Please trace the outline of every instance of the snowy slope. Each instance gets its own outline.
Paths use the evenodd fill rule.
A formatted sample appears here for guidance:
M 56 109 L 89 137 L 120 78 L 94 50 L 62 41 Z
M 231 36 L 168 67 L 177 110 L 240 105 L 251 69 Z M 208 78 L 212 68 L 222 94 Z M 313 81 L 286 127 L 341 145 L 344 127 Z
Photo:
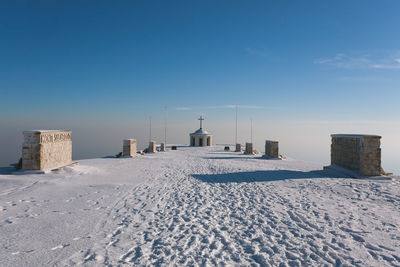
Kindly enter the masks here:
M 0 266 L 85 265 L 89 266 L 108 265 L 244 265 L 259 264 L 263 266 L 338 265 L 380 266 L 400 266 L 400 180 L 359 180 L 342 177 L 336 173 L 322 171 L 322 165 L 294 160 L 266 160 L 233 152 L 224 152 L 223 147 L 203 148 L 178 147 L 179 151 L 151 154 L 135 158 L 81 160 L 79 166 L 67 168 L 59 172 L 40 175 L 14 175 L 0 174 Z

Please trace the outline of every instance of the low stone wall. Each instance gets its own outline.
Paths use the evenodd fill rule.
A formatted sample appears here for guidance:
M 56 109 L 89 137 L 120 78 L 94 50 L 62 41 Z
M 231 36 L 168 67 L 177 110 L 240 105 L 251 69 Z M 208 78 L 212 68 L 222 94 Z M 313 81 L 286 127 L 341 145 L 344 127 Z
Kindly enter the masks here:
M 160 146 L 160 151 L 165 152 L 166 150 L 166 144 L 165 143 L 161 143 Z
M 331 164 L 339 166 L 359 173 L 366 176 L 376 176 L 381 174 L 381 153 L 380 142 L 381 136 L 371 135 L 352 135 L 337 134 L 331 135 L 332 139 L 331 150 Z
M 267 157 L 274 158 L 279 158 L 278 141 L 265 140 L 265 154 Z
M 241 150 L 241 144 L 236 144 L 236 147 L 235 152 L 240 152 Z
M 55 130 L 36 130 L 32 131 L 24 131 L 24 141 L 22 151 L 22 170 L 48 170 L 67 165 L 72 163 L 72 148 L 71 131 Z
M 151 141 L 149 144 L 148 151 L 150 153 L 155 153 L 157 151 L 156 148 L 156 143 L 155 141 Z
M 246 143 L 245 152 L 245 154 L 253 154 L 253 144 L 251 143 Z
M 124 139 L 123 142 L 123 151 L 122 155 L 124 156 L 131 157 L 136 156 L 137 152 L 137 146 L 136 139 Z

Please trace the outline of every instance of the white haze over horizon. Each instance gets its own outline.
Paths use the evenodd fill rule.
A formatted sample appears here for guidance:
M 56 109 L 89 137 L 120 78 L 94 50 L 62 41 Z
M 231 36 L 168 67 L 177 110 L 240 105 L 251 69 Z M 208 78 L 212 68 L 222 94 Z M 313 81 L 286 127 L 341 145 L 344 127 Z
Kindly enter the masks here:
M 264 143 L 266 139 L 279 141 L 280 154 L 301 160 L 318 162 L 326 164 L 330 164 L 330 134 L 340 133 L 363 134 L 376 134 L 382 136 L 381 144 L 382 152 L 382 166 L 385 171 L 400 174 L 400 166 L 397 161 L 400 149 L 400 121 L 346 120 L 277 120 L 254 117 L 253 122 L 253 138 L 254 148 L 264 153 Z M 73 151 L 73 160 L 114 155 L 122 151 L 122 140 L 128 138 L 136 138 L 138 143 L 138 149 L 142 149 L 147 146 L 149 139 L 149 126 L 147 118 L 130 122 L 108 118 L 98 119 L 72 119 L 59 121 L 47 120 L 6 121 L 3 117 L 0 122 L 4 126 L 0 132 L 0 167 L 4 167 L 12 163 L 17 162 L 21 155 L 24 130 L 37 129 L 72 129 Z M 199 128 L 198 123 L 193 115 L 187 116 L 182 116 L 168 119 L 167 144 L 189 144 L 189 134 Z M 214 135 L 214 144 L 235 144 L 235 119 L 231 117 L 227 120 L 217 116 L 211 117 L 205 121 L 205 129 Z M 162 116 L 153 118 L 152 125 L 152 139 L 159 143 L 164 142 L 164 122 Z M 238 123 L 238 141 L 243 144 L 250 141 L 250 120 L 241 118 Z

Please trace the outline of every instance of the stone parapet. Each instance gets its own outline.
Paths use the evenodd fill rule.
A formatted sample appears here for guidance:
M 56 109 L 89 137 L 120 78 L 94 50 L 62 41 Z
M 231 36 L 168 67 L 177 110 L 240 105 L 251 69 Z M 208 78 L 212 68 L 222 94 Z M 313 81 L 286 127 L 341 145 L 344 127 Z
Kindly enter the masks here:
M 35 130 L 31 131 L 23 131 L 24 141 L 22 148 L 22 170 L 49 170 L 64 166 L 72 163 L 72 148 L 71 131 L 57 130 Z
M 253 154 L 253 144 L 251 143 L 246 143 L 245 150 L 245 154 Z
M 331 164 L 339 166 L 359 173 L 365 176 L 376 176 L 381 175 L 381 153 L 380 142 L 381 136 L 371 135 L 357 135 L 335 134 L 331 136 L 332 140 L 331 149 Z
M 166 144 L 165 143 L 161 143 L 160 146 L 160 151 L 165 152 L 166 150 Z
M 236 144 L 235 148 L 235 152 L 241 152 L 241 144 Z
M 279 158 L 278 141 L 265 140 L 265 154 L 267 157 L 274 158 Z
M 156 148 L 156 143 L 155 141 L 151 141 L 149 142 L 148 153 L 155 153 L 157 151 Z
M 123 151 L 122 156 L 128 157 L 132 157 L 137 155 L 137 146 L 136 139 L 124 139 L 123 142 Z

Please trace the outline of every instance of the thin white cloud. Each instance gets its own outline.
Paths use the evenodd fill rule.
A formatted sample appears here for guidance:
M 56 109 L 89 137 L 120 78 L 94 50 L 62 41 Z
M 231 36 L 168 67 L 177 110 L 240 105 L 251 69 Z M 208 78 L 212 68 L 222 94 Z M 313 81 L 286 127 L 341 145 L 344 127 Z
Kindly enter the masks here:
M 345 54 L 341 53 L 336 54 L 333 58 L 320 58 L 314 60 L 314 64 L 327 65 L 343 69 L 400 69 L 400 51 L 396 52 L 380 58 L 374 57 L 368 54 L 361 55 L 355 56 L 349 56 Z
M 336 68 L 351 69 L 368 68 L 371 64 L 371 60 L 369 59 L 369 55 L 363 55 L 355 57 L 350 57 L 344 54 L 340 53 L 339 53 L 334 56 L 335 57 L 329 58 L 321 58 L 314 60 L 315 65 L 316 64 L 324 64 L 336 67 Z
M 400 69 L 400 62 L 399 64 L 387 65 L 382 64 L 378 64 L 372 65 L 372 68 L 379 69 Z
M 264 109 L 268 107 L 262 106 L 246 105 L 239 105 L 238 108 L 253 109 Z
M 265 58 L 269 56 L 269 54 L 266 50 L 260 49 L 256 49 L 248 47 L 244 49 L 245 52 L 251 55 L 263 57 Z
M 390 126 L 400 126 L 400 121 L 396 120 L 345 120 L 289 120 L 288 122 L 294 123 L 298 123 L 303 125 L 310 124 L 316 124 L 320 125 L 322 124 L 326 125 L 339 124 L 360 125 L 358 124 L 365 125 L 380 125 L 384 124 Z
M 177 107 L 176 110 L 181 111 L 191 110 L 196 109 L 203 109 L 201 110 L 208 109 L 235 109 L 236 107 L 240 109 L 264 109 L 268 108 L 264 106 L 248 105 L 221 105 L 217 106 L 205 106 L 187 107 Z
M 262 109 L 267 108 L 263 106 L 245 105 L 223 105 L 221 106 L 209 106 L 203 107 L 201 108 L 210 109 L 233 109 L 237 107 L 237 108 L 252 109 Z
M 191 110 L 191 108 L 189 107 L 177 107 L 176 110 L 181 111 Z
M 390 79 L 374 76 L 342 76 L 338 78 L 339 81 L 354 82 L 372 82 L 370 81 L 379 82 L 386 82 L 391 81 Z

